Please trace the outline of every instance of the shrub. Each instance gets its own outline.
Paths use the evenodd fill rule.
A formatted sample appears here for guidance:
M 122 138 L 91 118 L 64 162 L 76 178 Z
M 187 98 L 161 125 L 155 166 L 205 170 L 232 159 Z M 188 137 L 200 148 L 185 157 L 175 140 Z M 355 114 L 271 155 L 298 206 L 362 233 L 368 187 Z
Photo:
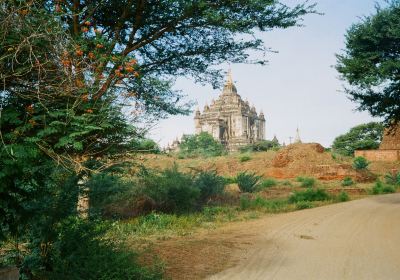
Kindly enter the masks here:
M 219 195 L 220 195 L 224 192 L 224 188 L 226 183 L 225 178 L 222 177 L 217 175 L 216 171 L 204 171 L 199 173 L 196 177 L 194 181 L 194 186 L 200 190 L 200 201 L 203 203 L 207 202 L 208 200 L 214 196 Z
M 236 181 L 241 192 L 248 192 L 250 193 L 256 191 L 257 188 L 260 182 L 261 177 L 253 173 L 243 172 L 239 172 L 236 177 Z
M 292 203 L 296 203 L 300 201 L 320 201 L 329 200 L 330 198 L 329 194 L 327 194 L 325 190 L 321 189 L 315 189 L 317 190 L 311 189 L 306 189 L 308 190 L 295 192 L 289 197 L 289 202 Z
M 342 182 L 342 186 L 350 186 L 354 184 L 354 182 L 351 177 L 345 177 Z
M 157 211 L 169 213 L 179 213 L 193 211 L 198 207 L 198 200 L 200 196 L 200 189 L 195 187 L 193 183 L 193 177 L 189 174 L 179 172 L 176 165 L 171 168 L 158 172 L 151 170 L 144 169 L 140 172 L 138 181 L 140 193 L 149 197 L 155 202 Z
M 382 182 L 378 180 L 375 184 L 372 189 L 372 194 L 376 195 L 377 194 L 394 193 L 396 191 L 394 187 L 392 186 L 383 184 Z
M 315 178 L 309 177 L 297 177 L 296 180 L 301 183 L 300 186 L 303 187 L 311 188 L 312 187 L 316 184 L 316 182 Z
M 348 194 L 344 191 L 342 191 L 338 196 L 338 198 L 337 196 L 338 201 L 343 202 L 349 201 L 350 199 Z
M 239 162 L 245 162 L 251 160 L 251 157 L 248 155 L 243 155 L 245 156 L 241 156 L 239 160 L 241 161 Z
M 183 158 L 188 157 L 196 157 L 200 156 L 207 157 L 219 156 L 225 153 L 226 151 L 223 145 L 219 142 L 213 138 L 213 136 L 206 132 L 201 132 L 200 134 L 192 135 L 184 135 L 180 144 L 179 145 L 179 156 Z
M 364 157 L 358 156 L 360 157 L 356 157 L 353 161 L 353 168 L 357 170 L 363 170 L 367 169 L 367 168 L 369 164 L 369 163 Z
M 261 190 L 263 189 L 272 187 L 277 185 L 277 181 L 275 179 L 271 178 L 269 178 L 262 180 L 262 181 L 259 185 L 258 189 Z
M 392 172 L 394 173 L 389 173 L 385 175 L 385 179 L 386 183 L 391 185 L 400 186 L 400 172 Z
M 52 254 L 52 271 L 39 273 L 38 279 L 58 279 L 62 280 L 73 279 L 102 279 L 106 280 L 129 279 L 136 279 L 149 280 L 162 278 L 162 271 L 158 269 L 151 270 L 141 267 L 138 263 L 136 254 L 131 251 L 124 249 L 120 242 L 115 242 L 111 240 L 104 238 L 106 231 L 110 230 L 110 226 L 102 222 L 93 221 L 76 218 L 69 218 L 59 226 L 59 233 L 58 240 L 51 246 Z
M 296 203 L 296 209 L 300 210 L 305 209 L 313 208 L 315 206 L 311 203 L 313 202 L 307 201 L 300 201 Z

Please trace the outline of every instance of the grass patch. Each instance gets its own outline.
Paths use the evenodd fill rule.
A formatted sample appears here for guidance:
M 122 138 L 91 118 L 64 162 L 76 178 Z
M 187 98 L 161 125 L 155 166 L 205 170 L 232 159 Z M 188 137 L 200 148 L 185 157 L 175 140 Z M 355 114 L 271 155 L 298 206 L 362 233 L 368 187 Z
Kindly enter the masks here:
M 316 183 L 316 179 L 312 177 L 297 177 L 296 180 L 298 182 L 300 182 L 300 186 L 303 187 L 310 188 L 314 187 Z
M 309 201 L 300 201 L 296 203 L 296 209 L 298 210 L 309 209 L 314 207 L 313 203 Z
M 276 180 L 272 178 L 269 178 L 265 179 L 259 184 L 258 189 L 259 190 L 261 190 L 275 186 L 278 184 Z
M 260 210 L 271 213 L 285 212 L 289 210 L 289 205 L 287 200 L 283 199 L 274 199 L 268 200 L 258 196 L 254 199 L 251 198 L 247 196 L 242 196 L 240 200 L 240 209 L 243 210 Z
M 337 197 L 337 201 L 341 202 L 345 202 L 350 200 L 350 198 L 348 194 L 344 191 L 342 191 Z
M 239 160 L 241 162 L 245 162 L 251 160 L 251 157 L 248 155 L 244 155 L 240 157 Z

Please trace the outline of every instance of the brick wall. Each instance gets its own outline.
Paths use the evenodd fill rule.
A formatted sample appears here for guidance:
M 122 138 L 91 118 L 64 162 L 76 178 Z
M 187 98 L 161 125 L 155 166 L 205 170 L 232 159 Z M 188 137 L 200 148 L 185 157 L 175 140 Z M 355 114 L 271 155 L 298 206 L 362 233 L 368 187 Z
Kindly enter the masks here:
M 365 158 L 370 161 L 382 161 L 391 162 L 400 161 L 400 150 L 358 150 L 356 151 L 355 152 L 355 157 L 360 156 L 364 157 Z

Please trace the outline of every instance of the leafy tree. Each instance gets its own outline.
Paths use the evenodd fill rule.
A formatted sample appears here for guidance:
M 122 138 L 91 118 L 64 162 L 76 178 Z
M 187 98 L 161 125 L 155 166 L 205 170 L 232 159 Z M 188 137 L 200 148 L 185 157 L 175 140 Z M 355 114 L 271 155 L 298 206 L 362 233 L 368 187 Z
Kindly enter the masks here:
M 374 149 L 378 148 L 382 139 L 383 132 L 384 128 L 381 123 L 371 122 L 372 123 L 362 124 L 357 126 L 350 129 L 350 131 L 343 135 L 338 136 L 334 141 L 332 147 L 333 151 L 340 154 L 347 156 L 353 156 L 355 150 Z
M 223 145 L 212 137 L 209 133 L 205 132 L 201 132 L 200 134 L 192 135 L 184 135 L 179 146 L 179 154 L 184 157 L 208 156 L 219 156 L 221 155 L 226 151 Z
M 374 15 L 363 18 L 361 22 L 355 24 L 347 31 L 346 38 L 346 46 L 344 54 L 337 55 L 337 64 L 336 68 L 342 76 L 350 85 L 346 90 L 351 99 L 359 104 L 359 109 L 369 111 L 372 116 L 384 117 L 386 124 L 400 120 L 400 81 L 399 77 L 400 69 L 400 54 L 399 50 L 400 40 L 400 0 L 389 1 L 388 7 L 382 8 L 378 6 Z

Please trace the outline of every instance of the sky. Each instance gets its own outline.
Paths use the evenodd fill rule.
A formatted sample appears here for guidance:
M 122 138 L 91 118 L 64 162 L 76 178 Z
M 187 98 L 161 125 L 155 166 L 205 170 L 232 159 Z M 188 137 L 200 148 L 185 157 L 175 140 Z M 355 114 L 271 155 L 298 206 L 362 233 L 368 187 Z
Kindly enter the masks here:
M 383 1 L 369 0 L 316 0 L 317 5 L 316 9 L 324 15 L 308 15 L 304 17 L 303 27 L 293 27 L 285 30 L 279 29 L 268 32 L 261 35 L 266 45 L 278 53 L 267 53 L 269 63 L 265 66 L 241 64 L 231 64 L 232 75 L 239 94 L 244 99 L 255 105 L 257 112 L 263 110 L 266 120 L 266 139 L 271 139 L 276 135 L 279 141 L 288 144 L 295 135 L 298 126 L 302 142 L 317 142 L 328 148 L 337 136 L 347 132 L 353 126 L 372 121 L 380 121 L 373 118 L 366 112 L 355 111 L 357 105 L 349 100 L 343 90 L 344 81 L 340 81 L 338 72 L 334 68 L 336 61 L 335 54 L 341 53 L 345 46 L 345 33 L 352 24 L 360 21 L 360 17 L 372 14 L 376 3 L 383 3 Z M 149 137 L 153 139 L 163 147 L 184 134 L 194 134 L 193 114 L 186 116 L 172 116 L 167 119 L 159 121 L 149 133 Z M 180 78 L 174 87 L 181 90 L 189 99 L 197 102 L 198 106 L 202 110 L 205 104 L 218 97 L 220 90 L 215 90 L 210 86 L 195 84 L 192 80 Z M 291 0 L 282 1 L 290 7 L 302 1 Z

